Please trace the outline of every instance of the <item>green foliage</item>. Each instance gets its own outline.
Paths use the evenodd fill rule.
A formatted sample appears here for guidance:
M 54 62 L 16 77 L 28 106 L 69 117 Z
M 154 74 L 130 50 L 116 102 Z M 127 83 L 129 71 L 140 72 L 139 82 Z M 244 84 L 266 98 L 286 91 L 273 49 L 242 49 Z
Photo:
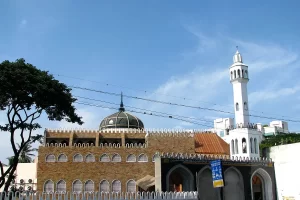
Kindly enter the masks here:
M 27 143 L 22 150 L 19 156 L 19 158 L 18 162 L 21 163 L 29 163 L 33 162 L 33 161 L 32 157 L 36 155 L 33 154 L 33 152 L 37 152 L 39 150 L 35 148 L 32 148 L 31 143 Z M 13 163 L 14 156 L 12 156 L 7 158 L 9 162 L 9 165 L 12 165 Z M 20 144 L 16 144 L 18 145 L 18 148 L 20 148 Z
M 274 146 L 280 145 L 289 144 L 300 142 L 300 134 L 294 133 L 284 134 L 286 133 L 278 133 L 280 134 L 265 137 L 265 140 L 262 141 L 260 145 L 260 149 L 263 149 L 268 148 Z
M 10 159 L 11 164 L 5 172 L 3 170 L 3 166 L 0 161 L 0 169 L 1 173 L 0 182 L 0 188 L 5 184 L 4 191 L 7 191 L 17 165 L 20 160 L 26 162 L 30 160 L 30 147 L 29 145 L 36 141 L 41 142 L 42 136 L 38 135 L 33 136 L 32 132 L 37 129 L 41 128 L 40 124 L 35 121 L 45 112 L 49 120 L 57 121 L 66 120 L 67 122 L 83 124 L 82 119 L 76 114 L 74 105 L 72 104 L 77 100 L 72 97 L 71 90 L 64 84 L 54 79 L 54 77 L 46 71 L 39 70 L 31 64 L 27 63 L 26 64 L 24 59 L 19 59 L 14 62 L 6 61 L 0 63 L 0 111 L 7 114 L 7 123 L 3 124 L 0 124 L 0 131 L 8 132 L 10 136 L 10 141 L 14 154 Z M 20 136 L 21 140 L 20 144 L 15 145 L 15 136 Z M 4 179 L 8 174 L 7 182 L 6 184 Z

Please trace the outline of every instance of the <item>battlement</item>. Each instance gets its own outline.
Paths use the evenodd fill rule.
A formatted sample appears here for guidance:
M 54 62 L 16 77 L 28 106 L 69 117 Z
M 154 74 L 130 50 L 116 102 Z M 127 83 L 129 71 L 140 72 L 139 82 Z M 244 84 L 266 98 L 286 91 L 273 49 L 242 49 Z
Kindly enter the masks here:
M 92 147 L 101 148 L 121 148 L 121 146 L 118 142 L 117 144 L 113 143 L 100 143 L 98 147 L 97 147 L 93 144 L 86 143 L 80 144 L 76 144 L 76 143 L 70 147 L 80 148 L 88 148 Z M 146 148 L 149 146 L 145 143 L 134 143 L 128 144 L 129 143 L 125 144 L 125 148 Z M 67 146 L 64 142 L 64 144 L 60 143 L 46 143 L 46 147 L 66 148 L 71 148 L 69 147 L 71 146 Z

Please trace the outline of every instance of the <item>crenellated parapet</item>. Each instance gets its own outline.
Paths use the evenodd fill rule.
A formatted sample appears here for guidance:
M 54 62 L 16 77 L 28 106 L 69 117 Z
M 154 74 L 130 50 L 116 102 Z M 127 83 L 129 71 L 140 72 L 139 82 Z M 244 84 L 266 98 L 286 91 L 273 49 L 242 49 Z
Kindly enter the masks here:
M 220 159 L 221 160 L 233 162 L 247 163 L 251 163 L 272 164 L 273 162 L 271 158 L 261 157 L 236 157 L 234 156 L 230 157 L 226 155 L 213 155 L 193 154 L 181 153 L 165 152 L 161 152 L 163 153 L 158 152 L 154 155 L 157 156 L 158 156 L 162 158 L 168 158 L 172 159 L 181 160 L 201 161 L 207 161 Z

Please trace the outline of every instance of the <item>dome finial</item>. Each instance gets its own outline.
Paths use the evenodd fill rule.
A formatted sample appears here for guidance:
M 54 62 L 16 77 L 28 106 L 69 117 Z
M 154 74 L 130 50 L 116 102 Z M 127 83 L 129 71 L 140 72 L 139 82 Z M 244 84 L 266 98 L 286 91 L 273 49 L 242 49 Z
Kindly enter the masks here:
M 243 63 L 241 54 L 240 54 L 238 50 L 238 46 L 236 46 L 237 51 L 236 52 L 234 56 L 233 57 L 233 63 Z
M 123 103 L 123 94 L 121 91 L 121 101 L 119 111 L 120 111 L 124 112 L 125 110 Z

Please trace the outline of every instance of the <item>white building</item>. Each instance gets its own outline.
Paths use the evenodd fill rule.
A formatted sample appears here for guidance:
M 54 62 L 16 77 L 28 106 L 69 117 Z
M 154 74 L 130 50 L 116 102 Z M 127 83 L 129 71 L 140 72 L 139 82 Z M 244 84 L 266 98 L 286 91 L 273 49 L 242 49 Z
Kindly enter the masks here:
M 15 172 L 16 177 L 14 181 L 11 184 L 11 186 L 13 186 L 18 189 L 23 189 L 24 191 L 29 190 L 36 190 L 37 178 L 37 158 L 34 163 L 19 163 Z M 6 171 L 9 166 L 5 166 L 7 167 L 4 167 L 4 171 Z M 4 188 L 5 187 L 0 188 L 0 192 L 1 192 L 5 189 Z
M 284 121 L 272 121 L 269 126 L 265 127 L 264 128 L 264 135 L 266 136 L 275 135 L 279 133 L 289 133 L 288 127 L 288 123 Z

